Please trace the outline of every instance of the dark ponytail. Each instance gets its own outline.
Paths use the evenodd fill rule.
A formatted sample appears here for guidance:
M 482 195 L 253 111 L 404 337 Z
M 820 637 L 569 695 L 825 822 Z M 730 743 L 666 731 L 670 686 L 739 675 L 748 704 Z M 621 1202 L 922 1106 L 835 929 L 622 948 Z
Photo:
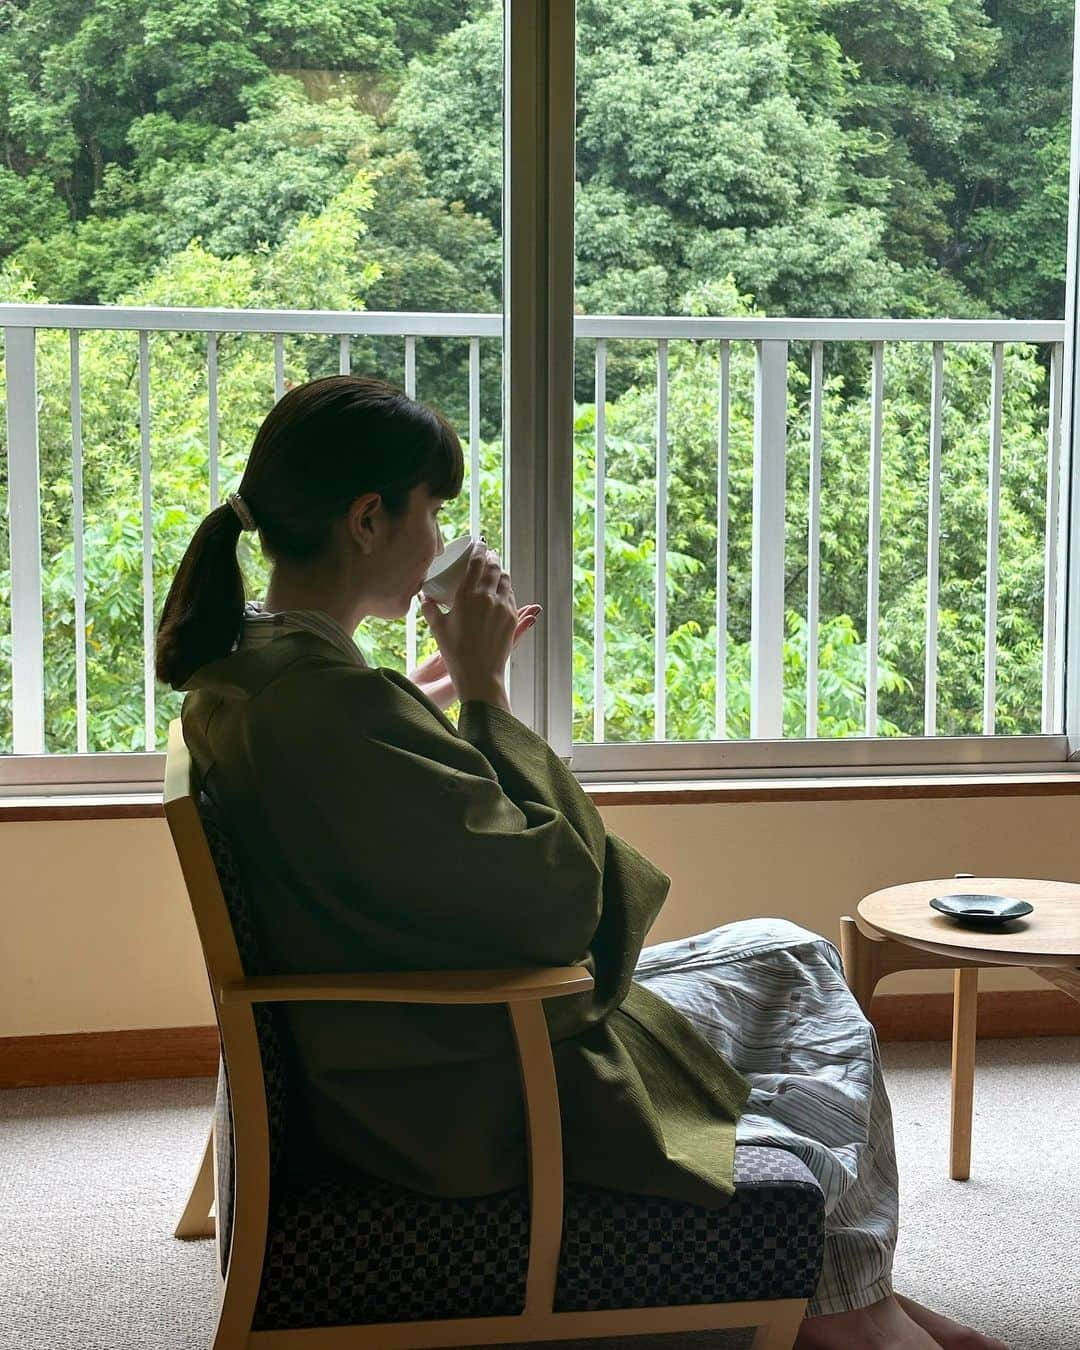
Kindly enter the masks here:
M 245 599 L 243 579 L 237 558 L 237 545 L 242 523 L 228 503 L 215 508 L 201 523 L 186 550 L 163 607 L 156 643 L 156 670 L 158 679 L 179 689 L 200 665 L 231 651 L 237 639 L 243 615 Z
M 275 406 L 259 428 L 238 491 L 258 528 L 264 552 L 271 560 L 309 561 L 324 549 L 332 525 L 363 493 L 378 492 L 390 516 L 403 514 L 414 487 L 426 482 L 433 495 L 449 499 L 460 494 L 464 470 L 462 451 L 455 431 L 441 414 L 379 379 L 349 375 L 320 378 L 289 391 Z M 156 672 L 160 681 L 181 689 L 200 666 L 232 651 L 242 627 L 245 596 L 243 580 L 237 558 L 237 542 L 242 528 L 240 518 L 227 502 L 204 518 L 186 550 L 163 607 L 156 643 Z

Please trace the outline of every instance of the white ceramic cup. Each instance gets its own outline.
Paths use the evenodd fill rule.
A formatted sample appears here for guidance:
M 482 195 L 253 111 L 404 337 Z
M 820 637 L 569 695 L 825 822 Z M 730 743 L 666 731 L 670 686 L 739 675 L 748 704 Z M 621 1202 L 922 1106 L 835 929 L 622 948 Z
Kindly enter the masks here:
M 481 542 L 472 536 L 462 536 L 444 545 L 444 551 L 434 559 L 422 587 L 423 593 L 445 608 L 449 608 L 452 604 L 465 573 L 474 543 Z

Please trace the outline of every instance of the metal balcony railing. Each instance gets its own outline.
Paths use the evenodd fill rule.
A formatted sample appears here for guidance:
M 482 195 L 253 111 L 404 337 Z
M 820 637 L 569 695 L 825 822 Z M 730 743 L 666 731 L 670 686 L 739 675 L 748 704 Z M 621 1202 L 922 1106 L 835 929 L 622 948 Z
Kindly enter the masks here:
M 751 635 L 751 735 L 772 740 L 783 736 L 784 555 L 789 347 L 793 342 L 810 345 L 810 453 L 808 559 L 807 738 L 817 735 L 823 377 L 825 348 L 831 343 L 868 343 L 872 361 L 867 568 L 866 736 L 875 736 L 877 719 L 878 607 L 881 552 L 881 484 L 885 346 L 890 343 L 930 343 L 932 362 L 924 735 L 935 736 L 944 369 L 945 343 L 976 343 L 990 346 L 992 379 L 987 439 L 988 471 L 983 732 L 993 735 L 997 660 L 997 591 L 1005 344 L 1046 344 L 1051 348 L 1047 445 L 1042 732 L 1061 731 L 1061 433 L 1063 326 L 1061 322 L 754 319 L 577 316 L 574 337 L 595 344 L 596 454 L 594 677 L 595 739 L 603 741 L 605 561 L 605 401 L 610 341 L 654 342 L 657 357 L 655 637 L 655 740 L 665 740 L 665 672 L 667 661 L 668 376 L 669 343 L 687 341 L 715 343 L 718 353 L 716 632 L 727 632 L 728 488 L 732 343 L 753 343 L 757 352 L 754 399 Z M 8 505 L 11 577 L 11 666 L 13 749 L 20 756 L 45 752 L 45 696 L 36 342 L 39 330 L 67 330 L 70 346 L 70 402 L 78 750 L 87 748 L 86 589 L 82 536 L 83 451 L 80 337 L 89 331 L 122 330 L 137 334 L 143 537 L 142 588 L 146 750 L 156 751 L 153 649 L 155 623 L 152 561 L 150 336 L 155 333 L 206 334 L 207 454 L 211 506 L 219 502 L 218 340 L 223 334 L 266 334 L 274 343 L 274 397 L 281 397 L 285 383 L 284 341 L 288 335 L 320 335 L 338 340 L 339 370 L 350 370 L 350 340 L 360 336 L 394 336 L 403 342 L 406 390 L 415 393 L 416 344 L 428 338 L 453 338 L 468 341 L 468 484 L 479 484 L 480 424 L 480 341 L 503 335 L 499 314 L 364 313 L 205 310 L 0 304 L 7 392 Z M 715 736 L 726 736 L 726 644 L 717 642 Z M 416 661 L 416 608 L 407 619 L 407 660 Z M 480 502 L 476 491 L 469 501 L 470 530 L 479 532 Z

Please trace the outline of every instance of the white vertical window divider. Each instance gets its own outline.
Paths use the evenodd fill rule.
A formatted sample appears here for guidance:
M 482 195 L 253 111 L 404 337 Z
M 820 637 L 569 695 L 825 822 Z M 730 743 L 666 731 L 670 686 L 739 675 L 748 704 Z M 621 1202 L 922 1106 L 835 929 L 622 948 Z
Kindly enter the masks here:
M 347 375 L 351 373 L 351 363 L 350 340 L 348 334 L 339 335 L 339 374 L 343 375 Z
M 823 342 L 815 341 L 811 347 L 810 463 L 808 495 L 807 641 L 806 664 L 806 737 L 811 740 L 818 735 L 818 697 L 820 570 L 823 385 Z
M 504 0 L 503 241 L 503 425 L 507 451 L 504 459 L 503 552 L 518 595 L 543 606 L 545 615 L 526 643 L 511 654 L 508 673 L 515 714 L 561 755 L 569 757 L 573 743 L 573 540 L 574 312 L 575 6 L 562 0 Z

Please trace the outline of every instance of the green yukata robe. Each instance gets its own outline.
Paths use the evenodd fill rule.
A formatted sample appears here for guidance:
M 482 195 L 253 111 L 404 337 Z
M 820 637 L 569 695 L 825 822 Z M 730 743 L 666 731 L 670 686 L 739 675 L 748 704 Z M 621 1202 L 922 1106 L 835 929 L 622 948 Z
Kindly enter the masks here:
M 352 660 L 320 635 L 296 631 L 207 664 L 191 676 L 182 712 L 184 736 L 202 783 L 221 811 L 247 883 L 267 970 L 253 974 L 335 973 L 585 964 L 596 978 L 594 990 L 545 1003 L 560 1093 L 568 1180 L 718 1207 L 731 1195 L 735 1126 L 750 1086 L 670 1005 L 631 981 L 639 950 L 671 884 L 669 878 L 606 828 L 581 786 L 545 741 L 504 710 L 476 700 L 463 704 L 457 727 L 405 677 Z M 283 1008 L 304 1084 L 297 1110 L 312 1145 L 371 1175 L 429 1194 L 473 1197 L 515 1187 L 526 1182 L 525 1130 L 518 1067 L 506 1009 L 311 1003 Z

